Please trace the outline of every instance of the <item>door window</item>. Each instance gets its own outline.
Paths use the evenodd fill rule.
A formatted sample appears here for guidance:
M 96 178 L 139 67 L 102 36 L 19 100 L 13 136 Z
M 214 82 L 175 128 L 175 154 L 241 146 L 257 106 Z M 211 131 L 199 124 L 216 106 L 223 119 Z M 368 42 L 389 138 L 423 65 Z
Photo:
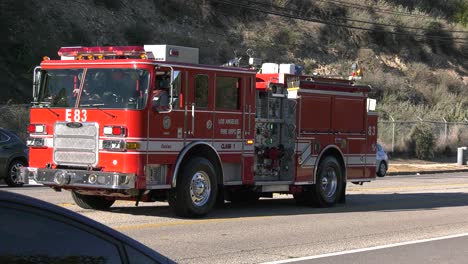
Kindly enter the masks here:
M 173 109 L 181 109 L 183 108 L 184 100 L 184 96 L 182 88 L 182 76 L 181 71 L 174 71 L 174 76 L 172 77 L 173 93 L 173 100 L 172 105 L 173 103 Z
M 8 137 L 0 131 L 0 143 L 8 140 Z
M 27 211 L 21 208 L 14 208 L 4 207 L 0 209 L 0 219 L 2 219 L 2 225 L 0 225 L 0 231 L 2 242 L 0 249 L 0 263 L 30 263 L 34 262 L 39 263 L 122 263 L 119 250 L 117 245 L 104 238 L 103 234 L 97 233 L 95 234 L 70 223 L 69 219 L 58 217 L 52 214 L 47 216 L 40 211 Z
M 216 79 L 216 109 L 221 109 L 240 110 L 240 78 L 230 77 L 218 76 Z
M 208 86 L 209 88 L 208 81 L 208 76 L 206 75 L 197 75 L 195 78 L 195 105 L 199 108 L 207 108 L 208 106 L 208 92 L 209 94 Z

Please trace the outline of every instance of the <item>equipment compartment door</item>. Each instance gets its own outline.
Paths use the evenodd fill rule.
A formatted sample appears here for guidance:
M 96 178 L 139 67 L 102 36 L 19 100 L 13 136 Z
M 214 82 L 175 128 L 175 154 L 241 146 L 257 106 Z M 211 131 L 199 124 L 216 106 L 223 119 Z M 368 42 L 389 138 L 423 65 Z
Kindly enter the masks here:
M 224 171 L 225 182 L 240 182 L 242 179 L 242 173 L 238 173 L 242 170 L 242 156 L 244 141 L 244 101 L 246 81 L 246 76 L 235 73 L 216 73 L 214 83 L 214 121 L 213 125 L 214 133 L 214 140 L 213 145 L 221 156 L 224 168 L 231 168 Z

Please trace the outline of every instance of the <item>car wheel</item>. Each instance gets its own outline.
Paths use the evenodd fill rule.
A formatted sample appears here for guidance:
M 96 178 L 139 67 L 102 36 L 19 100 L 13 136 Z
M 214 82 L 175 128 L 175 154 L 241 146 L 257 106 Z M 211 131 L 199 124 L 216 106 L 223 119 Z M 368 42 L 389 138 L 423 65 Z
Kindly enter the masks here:
M 386 162 L 380 162 L 377 173 L 377 176 L 382 177 L 384 177 L 385 176 L 387 171 L 387 167 L 385 163 Z
M 185 217 L 199 217 L 207 214 L 213 207 L 216 201 L 218 189 L 215 171 L 210 161 L 201 157 L 197 157 L 192 159 L 182 167 L 180 177 L 177 181 L 177 185 L 176 189 L 170 192 L 169 203 L 172 209 L 178 216 Z
M 115 201 L 116 200 L 111 200 L 107 199 L 104 197 L 89 195 L 83 195 L 78 193 L 74 191 L 71 192 L 73 199 L 78 206 L 84 209 L 106 210 L 110 208 Z
M 19 187 L 23 185 L 23 183 L 18 182 L 19 179 L 17 175 L 17 171 L 22 167 L 27 165 L 26 163 L 20 160 L 13 160 L 10 164 L 8 168 L 7 176 L 5 179 L 6 184 L 11 187 Z

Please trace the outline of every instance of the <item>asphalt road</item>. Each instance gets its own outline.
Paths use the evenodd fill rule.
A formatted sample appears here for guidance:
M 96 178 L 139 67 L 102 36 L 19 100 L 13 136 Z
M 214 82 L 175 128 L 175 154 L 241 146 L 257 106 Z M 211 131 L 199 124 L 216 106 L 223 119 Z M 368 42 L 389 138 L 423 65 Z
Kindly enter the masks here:
M 104 212 L 81 209 L 74 204 L 68 192 L 56 192 L 44 187 L 0 188 L 32 196 L 67 208 L 101 222 L 130 236 L 163 254 L 181 263 L 254 263 L 285 260 L 294 261 L 294 258 L 309 257 L 296 263 L 435 263 L 434 259 L 444 263 L 464 263 L 468 256 L 468 237 L 457 237 L 389 247 L 394 244 L 468 233 L 468 173 L 397 176 L 380 178 L 376 181 L 360 186 L 349 184 L 348 189 L 347 203 L 333 208 L 317 208 L 296 206 L 291 196 L 277 196 L 273 199 L 263 199 L 254 204 L 246 205 L 226 204 L 225 208 L 217 209 L 206 218 L 191 220 L 174 217 L 166 203 L 140 203 L 140 207 L 135 207 L 133 202 L 119 201 L 112 208 L 110 212 Z M 331 253 L 335 255 L 312 259 L 310 257 Z M 380 247 L 370 250 L 358 251 L 369 247 Z M 344 254 L 352 249 L 354 253 Z

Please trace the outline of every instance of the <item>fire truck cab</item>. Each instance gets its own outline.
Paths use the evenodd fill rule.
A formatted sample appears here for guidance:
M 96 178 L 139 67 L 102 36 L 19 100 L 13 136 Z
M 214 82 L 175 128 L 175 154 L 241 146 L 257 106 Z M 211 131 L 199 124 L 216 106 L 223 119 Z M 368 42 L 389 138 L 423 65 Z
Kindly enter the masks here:
M 30 167 L 21 168 L 19 177 L 26 183 L 29 178 L 57 190 L 70 190 L 75 203 L 83 208 L 104 210 L 120 199 L 148 202 L 166 200 L 178 216 L 195 217 L 207 214 L 216 203 L 256 200 L 260 197 L 272 197 L 273 193 L 293 194 L 298 202 L 329 207 L 345 199 L 346 182 L 365 182 L 375 178 L 375 157 L 377 116 L 367 110 L 367 98 L 369 87 L 338 79 L 317 78 L 287 73 L 259 73 L 248 69 L 202 65 L 198 64 L 198 49 L 166 45 L 147 45 L 119 47 L 66 47 L 59 50 L 60 61 L 45 57 L 40 66 L 35 69 L 33 96 L 29 127 Z

